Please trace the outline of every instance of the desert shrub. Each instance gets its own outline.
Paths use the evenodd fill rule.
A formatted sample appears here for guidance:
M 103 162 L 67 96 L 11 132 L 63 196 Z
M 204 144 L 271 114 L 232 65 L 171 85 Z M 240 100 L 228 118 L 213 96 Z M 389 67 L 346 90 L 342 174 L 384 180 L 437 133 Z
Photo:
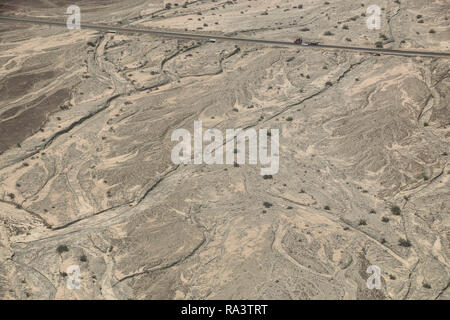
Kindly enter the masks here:
M 410 247 L 411 245 L 410 241 L 406 239 L 400 238 L 399 241 L 399 245 L 405 247 Z
M 401 210 L 400 207 L 399 207 L 395 205 L 394 204 L 391 208 L 391 210 L 392 214 L 397 216 L 401 214 Z
M 58 253 L 61 254 L 65 252 L 68 252 L 69 250 L 67 246 L 68 245 L 59 245 L 56 250 L 57 250 Z
M 269 208 L 273 206 L 270 202 L 264 202 L 263 204 L 265 208 Z

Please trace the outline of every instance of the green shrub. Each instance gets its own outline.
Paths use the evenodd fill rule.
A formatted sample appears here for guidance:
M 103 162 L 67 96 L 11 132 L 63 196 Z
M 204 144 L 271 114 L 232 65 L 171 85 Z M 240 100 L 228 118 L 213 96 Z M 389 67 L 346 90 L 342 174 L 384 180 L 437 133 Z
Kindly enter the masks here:
M 410 241 L 406 239 L 400 238 L 399 241 L 399 245 L 405 247 L 410 247 L 411 245 Z
M 268 202 L 265 202 L 263 203 L 264 207 L 269 208 L 273 206 L 272 204 Z
M 59 245 L 56 250 L 57 250 L 58 253 L 61 254 L 65 252 L 68 252 L 69 250 L 67 246 L 68 245 Z
M 391 207 L 391 211 L 393 215 L 399 216 L 401 213 L 401 209 L 397 206 L 395 205 Z

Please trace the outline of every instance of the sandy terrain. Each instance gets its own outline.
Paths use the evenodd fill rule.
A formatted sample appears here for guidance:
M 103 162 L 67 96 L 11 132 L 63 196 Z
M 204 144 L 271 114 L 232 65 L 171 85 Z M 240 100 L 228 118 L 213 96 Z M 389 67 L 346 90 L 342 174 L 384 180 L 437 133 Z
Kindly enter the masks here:
M 390 56 L 348 52 L 277 48 L 269 45 L 181 40 L 143 35 L 110 34 L 90 30 L 70 31 L 65 28 L 0 21 L 0 299 L 450 299 L 450 96 L 449 59 Z M 377 1 L 382 9 L 382 30 L 367 30 L 364 14 L 373 1 L 323 1 L 257 0 L 171 2 L 150 0 L 94 1 L 72 1 L 81 7 L 83 22 L 201 32 L 291 41 L 300 36 L 325 43 L 373 47 L 380 40 L 384 47 L 450 52 L 449 2 L 423 0 Z M 192 131 L 194 120 L 202 120 L 204 128 L 280 129 L 280 170 L 276 175 L 263 177 L 256 165 L 176 165 L 171 161 L 172 131 L 180 127 Z M 1 1 L 0 14 L 65 19 L 66 1 Z M 382 289 L 368 290 L 366 269 L 373 264 L 381 268 Z M 81 273 L 81 289 L 67 289 L 68 266 L 79 265 Z

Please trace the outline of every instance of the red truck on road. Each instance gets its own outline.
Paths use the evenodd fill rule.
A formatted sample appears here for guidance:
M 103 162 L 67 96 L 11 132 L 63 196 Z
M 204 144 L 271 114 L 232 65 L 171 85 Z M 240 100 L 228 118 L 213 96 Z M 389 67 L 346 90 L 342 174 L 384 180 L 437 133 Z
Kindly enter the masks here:
M 302 40 L 304 39 L 300 38 L 296 38 L 298 39 L 295 39 L 294 43 L 300 45 L 308 46 L 309 45 L 317 45 L 320 43 L 318 42 L 307 42 Z

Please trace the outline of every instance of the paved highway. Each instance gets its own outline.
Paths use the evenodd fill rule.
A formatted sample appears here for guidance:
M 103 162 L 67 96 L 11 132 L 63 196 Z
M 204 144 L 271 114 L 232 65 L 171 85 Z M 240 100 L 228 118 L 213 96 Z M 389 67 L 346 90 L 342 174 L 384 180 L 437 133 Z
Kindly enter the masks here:
M 150 29 L 130 28 L 126 27 L 86 24 L 81 24 L 81 29 L 90 29 L 104 31 L 113 31 L 125 33 L 133 33 L 150 34 L 158 36 L 187 39 L 206 40 L 213 39 L 225 41 L 253 43 L 266 44 L 281 46 L 295 46 L 303 49 L 336 49 L 341 50 L 362 52 L 376 54 L 411 56 L 420 56 L 446 58 L 450 58 L 450 53 L 442 52 L 434 52 L 414 50 L 402 50 L 375 48 L 370 48 L 346 46 L 320 44 L 313 46 L 303 46 L 290 42 L 236 37 L 194 33 L 190 32 L 178 32 Z M 21 17 L 1 16 L 0 14 L 0 21 L 8 21 L 29 23 L 61 26 L 66 27 L 66 22 Z

